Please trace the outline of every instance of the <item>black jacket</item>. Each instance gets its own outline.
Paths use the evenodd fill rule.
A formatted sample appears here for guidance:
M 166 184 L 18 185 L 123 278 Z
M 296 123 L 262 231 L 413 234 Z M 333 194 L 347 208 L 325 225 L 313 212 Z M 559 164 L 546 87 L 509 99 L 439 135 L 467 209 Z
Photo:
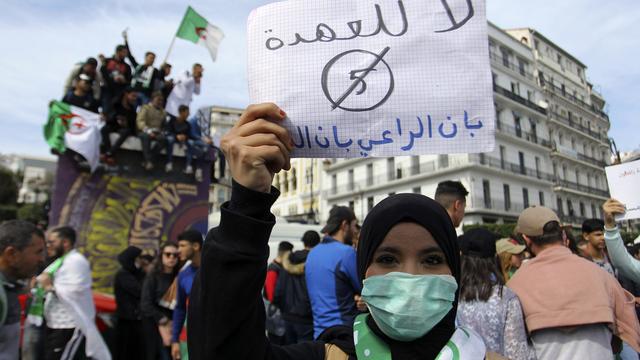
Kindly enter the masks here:
M 118 318 L 130 320 L 137 320 L 141 319 L 140 308 L 140 304 L 142 284 L 144 277 L 144 273 L 141 269 L 137 269 L 134 264 L 136 257 L 140 255 L 141 249 L 131 246 L 126 249 L 117 257 L 122 267 L 116 274 L 114 284 L 114 291 L 117 308 L 116 315 Z
M 282 318 L 286 321 L 305 324 L 313 324 L 313 319 L 309 297 L 307 291 L 306 281 L 304 272 L 306 259 L 309 251 L 302 250 L 290 253 L 283 257 L 283 269 L 279 274 L 273 303 L 281 310 Z
M 141 306 L 142 316 L 152 318 L 157 324 L 164 316 L 171 321 L 172 317 L 173 311 L 165 307 L 160 306 L 159 302 L 173 282 L 176 276 L 174 274 L 156 273 L 151 273 L 145 279 L 143 285 L 141 299 Z
M 351 327 L 330 328 L 321 336 L 322 341 L 307 342 L 283 347 L 271 345 L 265 335 L 265 312 L 261 293 L 264 283 L 269 252 L 267 244 L 276 219 L 270 212 L 270 208 L 280 194 L 274 187 L 270 194 L 252 191 L 234 182 L 231 200 L 222 206 L 220 226 L 209 231 L 204 245 L 201 268 L 194 281 L 190 299 L 188 315 L 188 342 L 190 359 L 217 359 L 258 360 L 262 359 L 281 360 L 303 359 L 308 360 L 325 360 L 325 342 L 336 344 L 347 353 L 355 355 Z

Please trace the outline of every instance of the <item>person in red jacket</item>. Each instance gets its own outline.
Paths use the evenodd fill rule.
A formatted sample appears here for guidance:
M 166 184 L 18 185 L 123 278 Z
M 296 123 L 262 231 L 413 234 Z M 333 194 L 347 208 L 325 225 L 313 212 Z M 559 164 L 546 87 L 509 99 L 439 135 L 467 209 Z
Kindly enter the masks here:
M 277 257 L 268 265 L 264 288 L 264 298 L 269 301 L 269 306 L 275 306 L 273 304 L 278 277 L 283 268 L 283 256 L 289 253 L 293 250 L 293 245 L 287 241 L 283 241 L 279 243 L 278 248 Z M 284 328 L 282 328 L 283 332 L 281 334 L 277 332 L 276 333 L 269 331 L 268 334 L 270 341 L 279 344 L 284 344 Z

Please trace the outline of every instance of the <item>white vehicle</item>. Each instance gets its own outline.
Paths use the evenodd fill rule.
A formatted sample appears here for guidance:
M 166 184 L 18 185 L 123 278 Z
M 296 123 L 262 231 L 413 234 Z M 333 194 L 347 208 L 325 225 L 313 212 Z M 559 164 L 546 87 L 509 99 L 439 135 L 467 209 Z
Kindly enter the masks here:
M 276 217 L 276 224 L 273 229 L 269 241 L 270 254 L 269 257 L 269 263 L 273 260 L 277 254 L 278 244 L 282 241 L 287 241 L 293 244 L 294 247 L 294 251 L 301 250 L 304 248 L 303 244 L 301 240 L 303 235 L 306 231 L 311 230 L 318 232 L 321 238 L 320 230 L 322 229 L 322 225 L 312 225 L 286 222 L 288 221 L 284 218 Z M 210 213 L 208 223 L 210 229 L 218 225 L 220 221 L 220 212 Z

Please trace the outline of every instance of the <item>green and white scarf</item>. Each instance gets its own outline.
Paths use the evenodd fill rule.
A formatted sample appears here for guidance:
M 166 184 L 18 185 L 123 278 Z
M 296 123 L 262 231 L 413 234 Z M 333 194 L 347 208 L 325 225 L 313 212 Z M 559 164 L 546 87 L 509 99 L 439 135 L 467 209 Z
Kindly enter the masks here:
M 28 312 L 27 320 L 32 324 L 37 326 L 41 326 L 43 322 L 44 308 L 45 299 L 46 293 L 43 287 L 39 284 L 31 290 L 32 296 L 32 301 L 30 306 Z M 66 254 L 57 259 L 48 266 L 43 272 L 48 274 L 53 279 L 55 272 L 57 272 L 62 265 Z

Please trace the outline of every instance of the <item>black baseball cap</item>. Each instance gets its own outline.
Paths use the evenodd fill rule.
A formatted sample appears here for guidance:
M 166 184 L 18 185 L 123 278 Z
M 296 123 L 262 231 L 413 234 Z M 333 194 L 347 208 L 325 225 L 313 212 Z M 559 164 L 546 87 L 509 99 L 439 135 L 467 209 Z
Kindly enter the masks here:
M 499 235 L 484 228 L 473 228 L 460 237 L 460 248 L 463 255 L 484 258 L 493 258 L 496 254 L 496 242 L 500 237 Z
M 334 206 L 330 211 L 328 219 L 326 225 L 322 228 L 321 232 L 330 235 L 335 233 L 339 228 L 343 221 L 347 221 L 349 223 L 356 219 L 354 212 L 348 207 L 344 206 Z

